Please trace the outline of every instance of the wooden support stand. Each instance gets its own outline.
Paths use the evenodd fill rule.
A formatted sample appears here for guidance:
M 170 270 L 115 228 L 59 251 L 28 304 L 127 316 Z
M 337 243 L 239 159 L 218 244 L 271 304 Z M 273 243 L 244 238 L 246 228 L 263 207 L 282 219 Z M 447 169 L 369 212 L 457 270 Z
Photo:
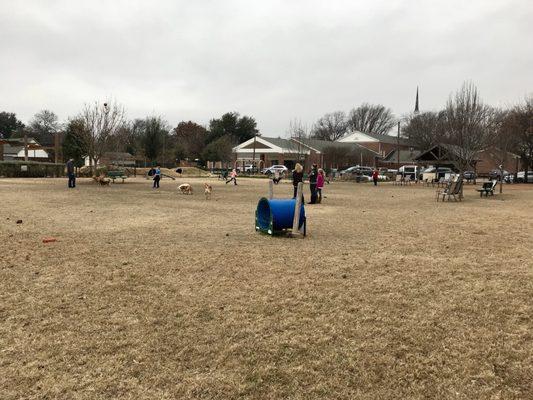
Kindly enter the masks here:
M 302 205 L 303 191 L 303 182 L 299 182 L 297 188 L 297 193 L 295 205 L 293 224 L 292 230 L 290 234 L 291 237 L 299 237 L 303 238 L 305 235 L 305 222 L 302 228 L 304 230 L 299 230 L 300 220 L 300 210 Z

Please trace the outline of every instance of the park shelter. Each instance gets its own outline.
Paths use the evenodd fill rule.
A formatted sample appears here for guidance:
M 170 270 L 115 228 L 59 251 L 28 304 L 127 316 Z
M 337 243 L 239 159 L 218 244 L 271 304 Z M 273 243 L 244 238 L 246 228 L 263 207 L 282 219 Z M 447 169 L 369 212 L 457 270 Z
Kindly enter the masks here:
M 421 152 L 415 159 L 416 162 L 424 166 L 448 167 L 458 171 L 459 165 L 467 161 L 462 160 L 462 151 L 459 146 L 443 143 L 439 143 L 426 150 Z M 474 159 L 472 162 L 471 168 L 475 170 L 477 159 Z
M 304 164 L 311 154 L 311 150 L 306 146 L 301 143 L 298 143 L 289 139 L 257 136 L 244 142 L 233 148 L 234 162 L 237 167 L 241 167 L 247 165 L 256 165 L 259 169 L 269 167 L 273 165 L 285 165 L 291 170 L 297 162 Z
M 420 151 L 410 148 L 408 149 L 397 149 L 393 150 L 386 155 L 383 159 L 379 161 L 379 166 L 384 167 L 391 169 L 397 168 L 401 166 L 417 164 L 416 158 L 422 153 Z
M 478 175 L 485 176 L 492 170 L 498 169 L 501 164 L 505 170 L 515 174 L 519 168 L 519 156 L 510 152 L 504 151 L 492 146 L 476 153 L 475 157 L 470 166 Z M 458 170 L 460 165 L 465 163 L 461 158 L 462 150 L 459 146 L 440 143 L 421 153 L 415 160 L 420 164 L 427 166 L 431 165 L 436 166 L 443 166 Z
M 26 160 L 25 141 L 23 138 L 10 138 L 8 139 L 0 139 L 1 159 L 6 161 L 13 160 Z M 27 160 L 32 161 L 39 161 L 43 162 L 48 161 L 49 155 L 35 139 L 31 138 L 27 138 Z

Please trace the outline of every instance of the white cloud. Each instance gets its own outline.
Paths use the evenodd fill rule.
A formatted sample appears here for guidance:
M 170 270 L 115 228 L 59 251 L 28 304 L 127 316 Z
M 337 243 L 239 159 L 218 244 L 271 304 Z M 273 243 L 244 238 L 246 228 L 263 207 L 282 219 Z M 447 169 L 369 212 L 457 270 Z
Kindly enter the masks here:
M 476 82 L 486 102 L 497 104 L 508 104 L 519 100 L 533 89 L 533 52 L 528 41 L 532 36 L 533 5 L 528 0 L 422 1 L 176 1 L 0 1 L 0 94 L 2 109 L 15 112 L 25 121 L 42 108 L 52 109 L 64 119 L 77 113 L 85 102 L 112 96 L 125 105 L 131 118 L 160 113 L 173 124 L 184 119 L 192 119 L 204 124 L 211 118 L 233 110 L 256 117 L 262 132 L 269 135 L 284 134 L 290 119 L 297 117 L 310 124 L 324 113 L 338 109 L 347 110 L 365 101 L 383 103 L 399 115 L 413 109 L 415 87 L 420 84 L 421 106 L 429 110 L 442 106 L 448 95 L 468 79 Z

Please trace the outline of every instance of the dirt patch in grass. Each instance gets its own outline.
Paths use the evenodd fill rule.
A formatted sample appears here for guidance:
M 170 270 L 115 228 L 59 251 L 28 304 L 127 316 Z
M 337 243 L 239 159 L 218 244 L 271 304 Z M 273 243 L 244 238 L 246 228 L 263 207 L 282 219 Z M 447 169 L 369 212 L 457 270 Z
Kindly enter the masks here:
M 533 192 L 528 185 L 504 186 L 504 194 L 482 200 L 470 185 L 463 203 L 436 203 L 432 187 L 334 183 L 325 187 L 323 205 L 306 206 L 309 236 L 304 240 L 265 236 L 254 231 L 254 212 L 258 199 L 268 192 L 267 182 L 240 178 L 238 187 L 211 179 L 214 190 L 212 200 L 204 200 L 201 178 L 162 179 L 160 191 L 151 189 L 151 181 L 134 177 L 104 188 L 80 178 L 76 190 L 68 190 L 65 179 L 0 179 L 0 391 L 2 399 L 153 399 L 197 398 L 308 399 L 524 399 L 533 398 Z M 189 181 L 196 191 L 193 197 L 177 194 L 177 184 Z M 279 197 L 292 195 L 292 185 L 283 183 L 274 188 Z M 57 238 L 56 243 L 42 243 L 44 237 Z

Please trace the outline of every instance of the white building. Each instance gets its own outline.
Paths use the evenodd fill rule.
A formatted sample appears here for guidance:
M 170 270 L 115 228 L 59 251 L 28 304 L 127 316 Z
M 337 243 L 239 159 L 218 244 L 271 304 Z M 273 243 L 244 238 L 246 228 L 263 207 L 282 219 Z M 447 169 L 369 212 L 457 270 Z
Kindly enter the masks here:
M 18 138 L 13 139 L 2 139 L 3 143 L 3 160 L 7 161 L 12 160 L 25 160 L 25 156 L 24 139 Z M 49 160 L 49 154 L 45 150 L 40 147 L 39 143 L 32 138 L 28 138 L 28 161 L 38 161 L 45 162 Z

